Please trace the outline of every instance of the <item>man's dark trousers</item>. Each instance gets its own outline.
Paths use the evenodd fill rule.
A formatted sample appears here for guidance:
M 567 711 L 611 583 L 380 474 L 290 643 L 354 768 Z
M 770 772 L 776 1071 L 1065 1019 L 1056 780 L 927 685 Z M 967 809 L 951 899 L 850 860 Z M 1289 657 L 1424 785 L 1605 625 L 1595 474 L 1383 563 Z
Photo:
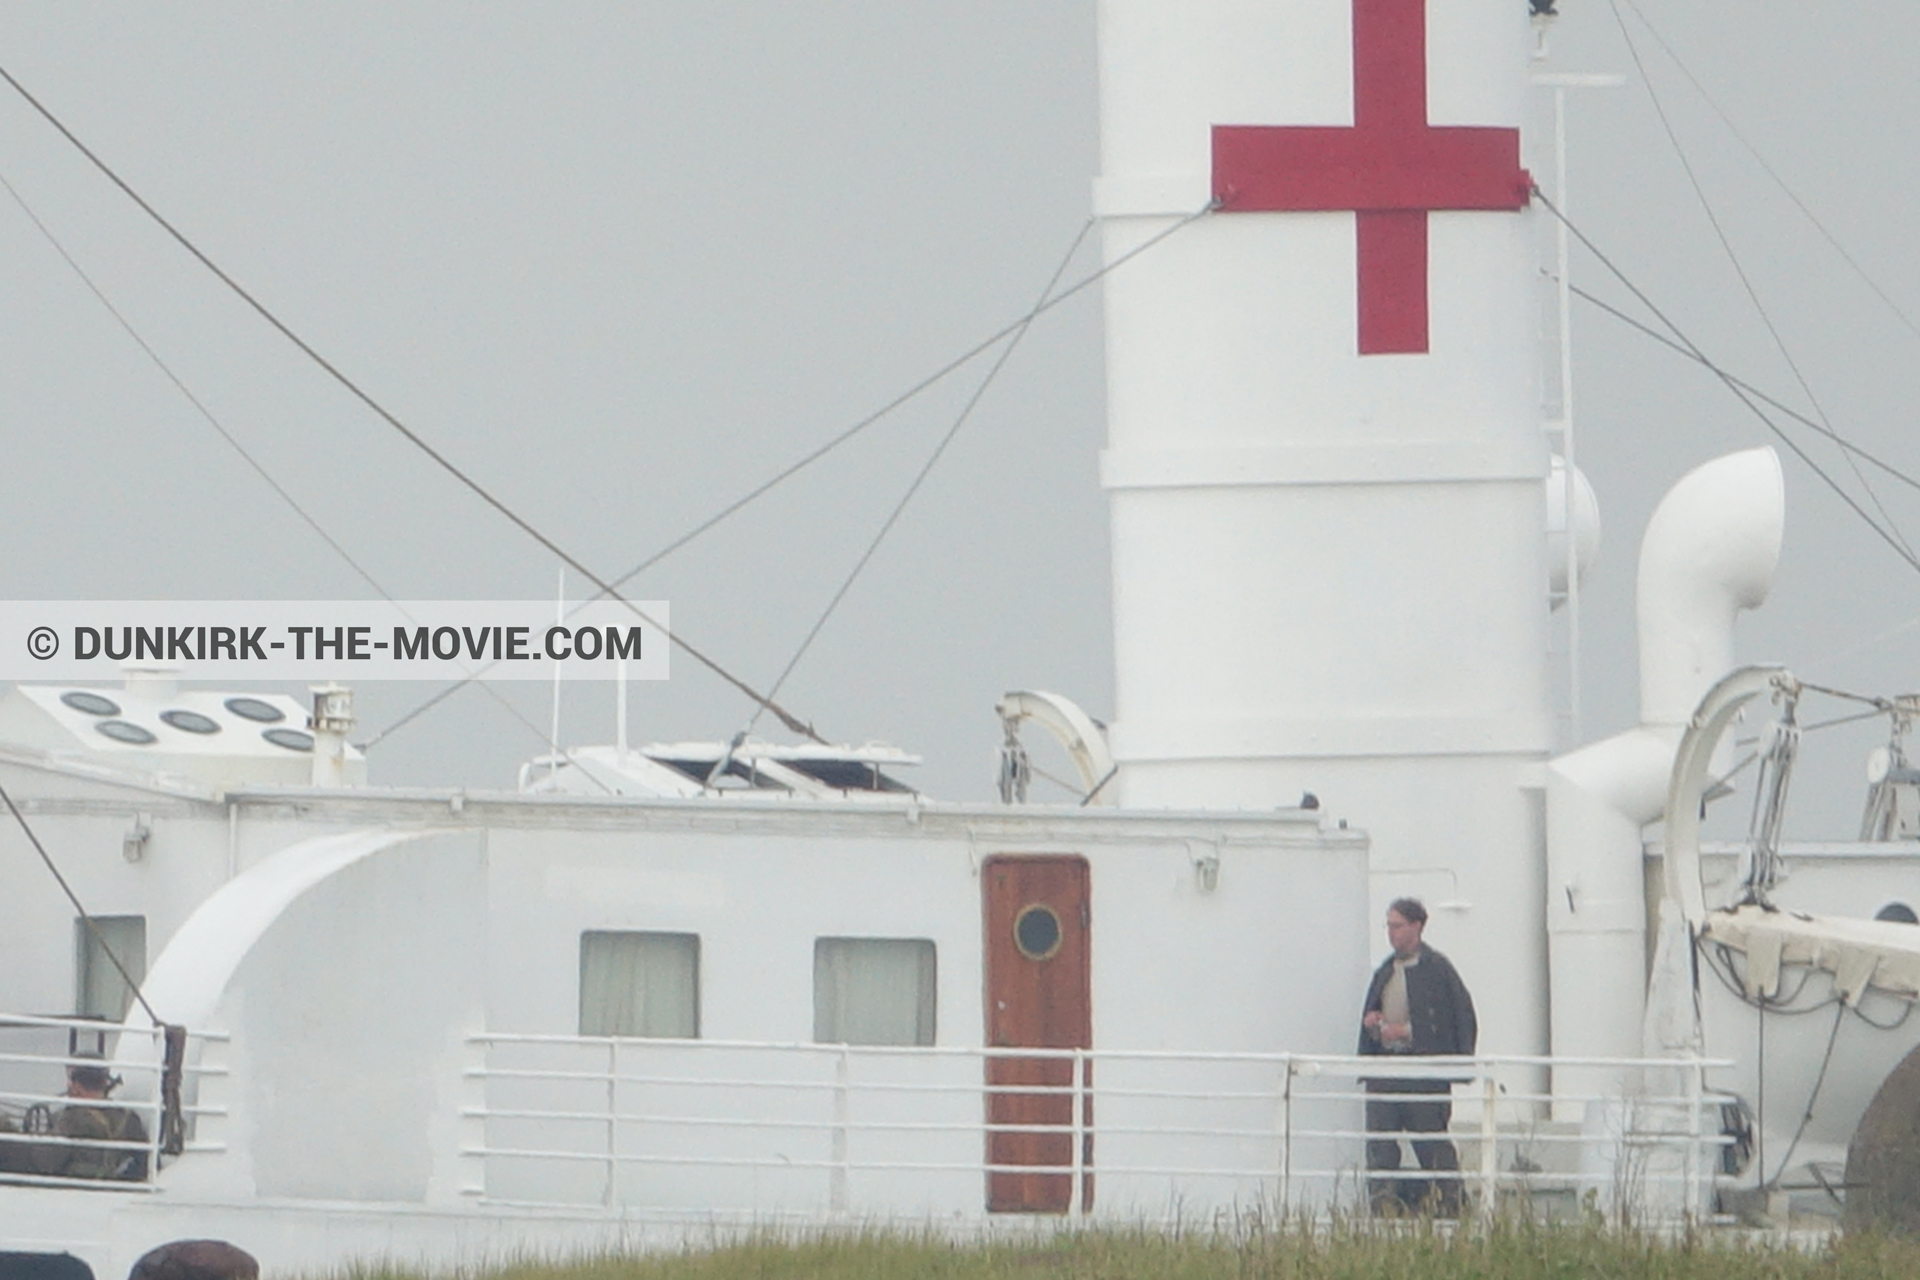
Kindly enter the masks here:
M 1401 1166 L 1400 1143 L 1392 1134 L 1447 1134 L 1451 1116 L 1451 1084 L 1446 1080 L 1367 1080 L 1368 1097 L 1365 1107 L 1365 1127 L 1371 1135 L 1367 1142 L 1367 1163 L 1370 1171 L 1397 1172 Z M 1370 1178 L 1369 1200 L 1374 1213 L 1396 1210 L 1402 1213 L 1432 1212 L 1445 1217 L 1458 1217 L 1462 1196 L 1461 1184 L 1456 1176 L 1438 1179 L 1414 1178 Z M 1437 1139 L 1412 1138 L 1411 1143 L 1420 1166 L 1424 1171 L 1458 1174 L 1458 1154 L 1452 1142 L 1444 1136 Z M 1432 1099 L 1386 1095 L 1441 1095 Z

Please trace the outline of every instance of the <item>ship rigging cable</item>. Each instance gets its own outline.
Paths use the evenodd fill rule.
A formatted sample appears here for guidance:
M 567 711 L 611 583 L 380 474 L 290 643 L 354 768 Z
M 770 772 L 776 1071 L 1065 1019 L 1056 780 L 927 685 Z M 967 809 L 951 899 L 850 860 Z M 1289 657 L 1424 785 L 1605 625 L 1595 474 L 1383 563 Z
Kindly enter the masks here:
M 178 1156 L 184 1151 L 186 1136 L 185 1113 L 181 1102 L 187 1032 L 184 1025 L 167 1023 L 157 1014 L 117 953 L 109 943 L 9 793 L 0 786 L 1 799 L 73 907 L 95 945 L 101 950 L 160 1036 L 162 1059 L 159 1081 L 159 1109 L 156 1115 L 160 1154 Z
M 92 916 L 87 910 L 8 792 L 0 785 L 0 799 L 5 805 L 73 907 L 96 944 L 106 956 L 156 1029 L 167 1026 L 150 1005 L 126 967 L 102 934 Z
M 1920 326 L 1866 270 L 1829 229 L 1813 210 L 1781 176 L 1752 142 L 1745 136 L 1634 0 L 1626 0 L 1627 5 L 1706 104 L 1788 200 L 1792 202 L 1855 274 L 1910 331 L 1920 337 Z
M 1044 298 L 1038 305 L 994 332 L 785 468 L 656 551 L 614 580 L 612 585 L 619 588 L 735 514 L 789 478 L 802 471 L 1012 335 L 1025 330 L 1035 319 L 1095 284 L 1109 274 L 1197 220 L 1215 211 L 1218 203 L 1210 203 L 1159 232 L 1059 293 Z
M 88 273 L 4 174 L 0 174 L 1 185 L 43 238 L 140 350 L 202 418 L 262 481 L 370 587 L 385 600 L 398 605 L 392 594 L 272 475 L 180 377 Z M 481 689 L 544 743 L 547 738 L 531 720 L 492 686 L 483 684 Z M 613 791 L 591 774 L 587 775 L 609 795 Z
M 1893 533 L 1884 528 L 1824 469 L 1766 413 L 1745 386 L 1714 362 L 1583 232 L 1536 186 L 1532 195 L 1612 274 L 1671 332 L 1685 351 L 1710 371 L 1792 452 L 1871 528 L 1916 572 L 1920 572 L 1920 559 Z
M 659 624 L 561 546 L 428 443 L 311 346 L 168 221 L 1 65 L 0 76 L 67 140 L 162 229 L 268 323 L 339 384 L 442 469 L 556 557 L 597 586 L 602 592 L 755 702 L 774 712 L 791 731 L 824 743 L 811 726 L 769 700 L 680 635 Z
M 1822 422 L 1831 429 L 1831 420 L 1787 346 L 1731 242 L 1685 150 L 1648 73 L 1615 0 L 1609 5 L 1635 66 L 1664 131 L 1713 230 L 1734 271 L 1778 351 Z M 1886 525 L 1887 529 L 1912 560 L 1912 548 L 1850 452 L 1842 455 Z
M 1893 712 L 1892 702 L 1839 692 L 1803 683 L 1802 688 L 1832 693 L 1836 696 L 1875 703 L 1869 710 L 1831 718 L 1802 726 L 1800 731 L 1802 735 L 1878 717 Z M 1707 780 L 1702 794 L 1711 793 L 1728 783 L 1761 758 L 1758 751 L 1748 751 L 1725 772 Z M 1758 736 L 1736 739 L 1736 746 L 1752 746 L 1760 740 Z
M 770 688 L 769 697 L 777 696 L 791 675 L 935 467 L 1029 331 L 1096 221 L 1090 217 L 1082 226 L 1032 308 L 1003 345 L 1000 352 L 865 549 Z M 736 741 L 743 741 L 760 719 L 761 709 L 757 707 Z
M 0 174 L 0 185 L 46 241 L 134 343 L 202 418 L 314 533 L 318 536 L 365 582 L 386 599 L 392 599 L 366 569 L 263 466 L 170 367 L 84 269 L 4 174 Z
M 1017 332 L 1021 332 L 1037 318 L 1085 290 L 1130 261 L 1217 209 L 1217 202 L 1211 202 L 1160 231 L 1067 288 L 1043 299 L 1041 303 L 972 346 L 888 401 L 656 551 L 612 581 L 611 586 L 618 589 L 753 503 L 771 490 L 821 459 Z M 434 707 L 490 668 L 490 664 L 474 675 L 446 687 L 369 739 L 364 746 L 370 747 Z M 598 594 L 576 606 L 569 614 L 598 598 Z
M 1723 368 L 1696 350 L 1692 350 L 1580 286 L 1570 285 L 1570 292 L 1615 319 L 1675 352 L 1700 365 L 1731 386 L 1736 387 L 1803 425 L 1826 436 L 1839 447 L 1879 469 L 1909 487 L 1920 490 L 1920 481 L 1871 452 L 1846 440 L 1830 429 L 1794 409 Z
M 1772 1179 L 1766 1179 L 1764 1166 L 1760 1170 L 1762 1187 L 1772 1187 L 1777 1185 L 1790 1166 L 1791 1159 L 1814 1116 L 1815 1105 L 1826 1076 L 1846 1010 L 1846 1006 L 1843 1002 L 1836 1013 L 1819 1069 L 1809 1093 L 1803 1114 L 1786 1151 L 1783 1155 Z

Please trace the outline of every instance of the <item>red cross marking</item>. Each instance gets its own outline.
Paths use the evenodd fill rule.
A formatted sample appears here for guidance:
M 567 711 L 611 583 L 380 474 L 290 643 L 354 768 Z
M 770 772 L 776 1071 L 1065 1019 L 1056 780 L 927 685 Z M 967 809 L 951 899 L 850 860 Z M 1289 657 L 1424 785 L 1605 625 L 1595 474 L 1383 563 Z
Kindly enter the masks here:
M 1427 123 L 1425 0 L 1352 0 L 1354 123 L 1352 127 L 1213 126 L 1213 195 L 1226 211 L 1352 211 L 1356 212 L 1359 354 L 1414 354 L 1428 352 L 1427 225 L 1430 210 L 1519 210 L 1530 198 L 1531 178 L 1519 164 L 1519 130 L 1494 127 L 1434 127 Z

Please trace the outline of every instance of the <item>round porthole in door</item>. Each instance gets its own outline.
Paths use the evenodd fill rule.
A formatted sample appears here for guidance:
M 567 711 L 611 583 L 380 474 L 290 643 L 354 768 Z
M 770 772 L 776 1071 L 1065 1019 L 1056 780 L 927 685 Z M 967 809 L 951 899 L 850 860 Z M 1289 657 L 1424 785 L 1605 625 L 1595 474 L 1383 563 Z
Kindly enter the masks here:
M 1058 913 L 1045 904 L 1034 903 L 1022 908 L 1015 919 L 1013 932 L 1016 946 L 1022 955 L 1032 960 L 1046 960 L 1052 958 L 1060 949 L 1064 937 Z

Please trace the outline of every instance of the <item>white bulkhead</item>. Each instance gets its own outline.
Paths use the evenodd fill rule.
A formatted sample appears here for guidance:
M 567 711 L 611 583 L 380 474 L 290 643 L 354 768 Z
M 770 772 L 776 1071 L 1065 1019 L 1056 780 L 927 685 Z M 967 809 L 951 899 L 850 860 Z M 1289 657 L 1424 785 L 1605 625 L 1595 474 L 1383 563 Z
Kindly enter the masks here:
M 1125 807 L 1275 808 L 1315 792 L 1329 814 L 1370 832 L 1374 912 L 1402 893 L 1423 897 L 1435 913 L 1430 938 L 1456 960 L 1482 1007 L 1485 1051 L 1543 1053 L 1547 1041 L 1541 768 L 1549 748 L 1544 485 L 1549 465 L 1538 410 L 1528 212 L 1477 208 L 1425 213 L 1429 347 L 1420 353 L 1360 354 L 1356 213 L 1220 210 L 1183 228 L 1106 281 L 1109 447 L 1101 462 L 1113 529 L 1118 784 Z M 1345 0 L 1108 0 L 1102 6 L 1102 175 L 1095 190 L 1111 261 L 1209 203 L 1210 137 L 1215 125 L 1350 126 L 1355 122 L 1355 12 Z M 1432 125 L 1518 129 L 1524 106 L 1527 24 L 1524 6 L 1490 0 L 1393 1 L 1382 8 L 1425 15 L 1426 120 Z
M 945 1159 L 958 1170 L 853 1187 L 855 1199 L 876 1213 L 980 1213 L 980 1045 L 991 1045 L 993 983 L 990 876 L 1006 860 L 1082 867 L 1083 894 L 1064 926 L 1088 940 L 1080 1001 L 1094 1047 L 1225 1055 L 1349 1051 L 1353 990 L 1366 976 L 1364 835 L 1323 829 L 1316 814 L 1183 815 L 897 802 L 861 805 L 255 788 L 213 796 L 151 782 L 139 787 L 19 761 L 0 761 L 0 776 L 97 913 L 144 919 L 153 957 L 141 991 L 160 1018 L 211 1030 L 218 1061 L 188 1155 L 161 1171 L 169 1194 L 116 1221 L 104 1260 L 119 1268 L 156 1239 L 191 1233 L 196 1205 L 275 1203 L 287 1212 L 251 1230 L 275 1265 L 319 1265 L 345 1246 L 307 1238 L 311 1204 L 411 1205 L 442 1216 L 446 1256 L 473 1252 L 485 1226 L 475 1204 L 549 1204 L 755 1215 L 814 1205 L 821 1176 L 812 1165 L 788 1178 L 715 1165 L 714 1128 L 665 1129 L 655 1156 L 685 1158 L 692 1171 L 636 1162 L 606 1182 L 603 1123 L 515 1125 L 512 1071 L 526 1064 L 594 1074 L 617 1051 L 635 1076 L 675 1069 L 779 1077 L 793 1062 L 765 1052 L 821 1042 L 821 940 L 898 940 L 925 949 L 928 1004 L 916 1037 L 946 1075 L 962 1125 L 938 1140 L 913 1132 L 895 1159 Z M 587 936 L 598 932 L 686 939 L 693 966 L 688 1024 L 660 1039 L 587 1038 Z M 20 878 L 27 891 L 0 900 L 0 925 L 40 956 L 72 954 L 75 920 L 50 878 Z M 1119 1166 L 1167 1166 L 1168 1152 L 1131 1153 L 1122 1099 L 1108 1104 L 1099 1157 L 1105 1206 L 1154 1211 L 1166 1179 L 1124 1182 Z M 62 1010 L 76 999 L 70 971 L 39 963 L 6 974 L 0 1008 Z M 641 1110 L 725 1117 L 768 1094 L 712 1088 L 697 1097 L 653 1095 Z M 1253 1089 L 1270 1085 L 1271 1061 L 1222 1062 L 1220 1079 Z M 138 818 L 153 826 L 152 852 L 137 863 L 120 856 L 120 832 Z M 486 1155 L 514 1146 L 558 1153 L 543 1162 Z M 151 1097 L 149 1078 L 130 1068 L 127 1098 Z M 1346 925 L 1330 938 L 1312 926 L 1332 913 Z

